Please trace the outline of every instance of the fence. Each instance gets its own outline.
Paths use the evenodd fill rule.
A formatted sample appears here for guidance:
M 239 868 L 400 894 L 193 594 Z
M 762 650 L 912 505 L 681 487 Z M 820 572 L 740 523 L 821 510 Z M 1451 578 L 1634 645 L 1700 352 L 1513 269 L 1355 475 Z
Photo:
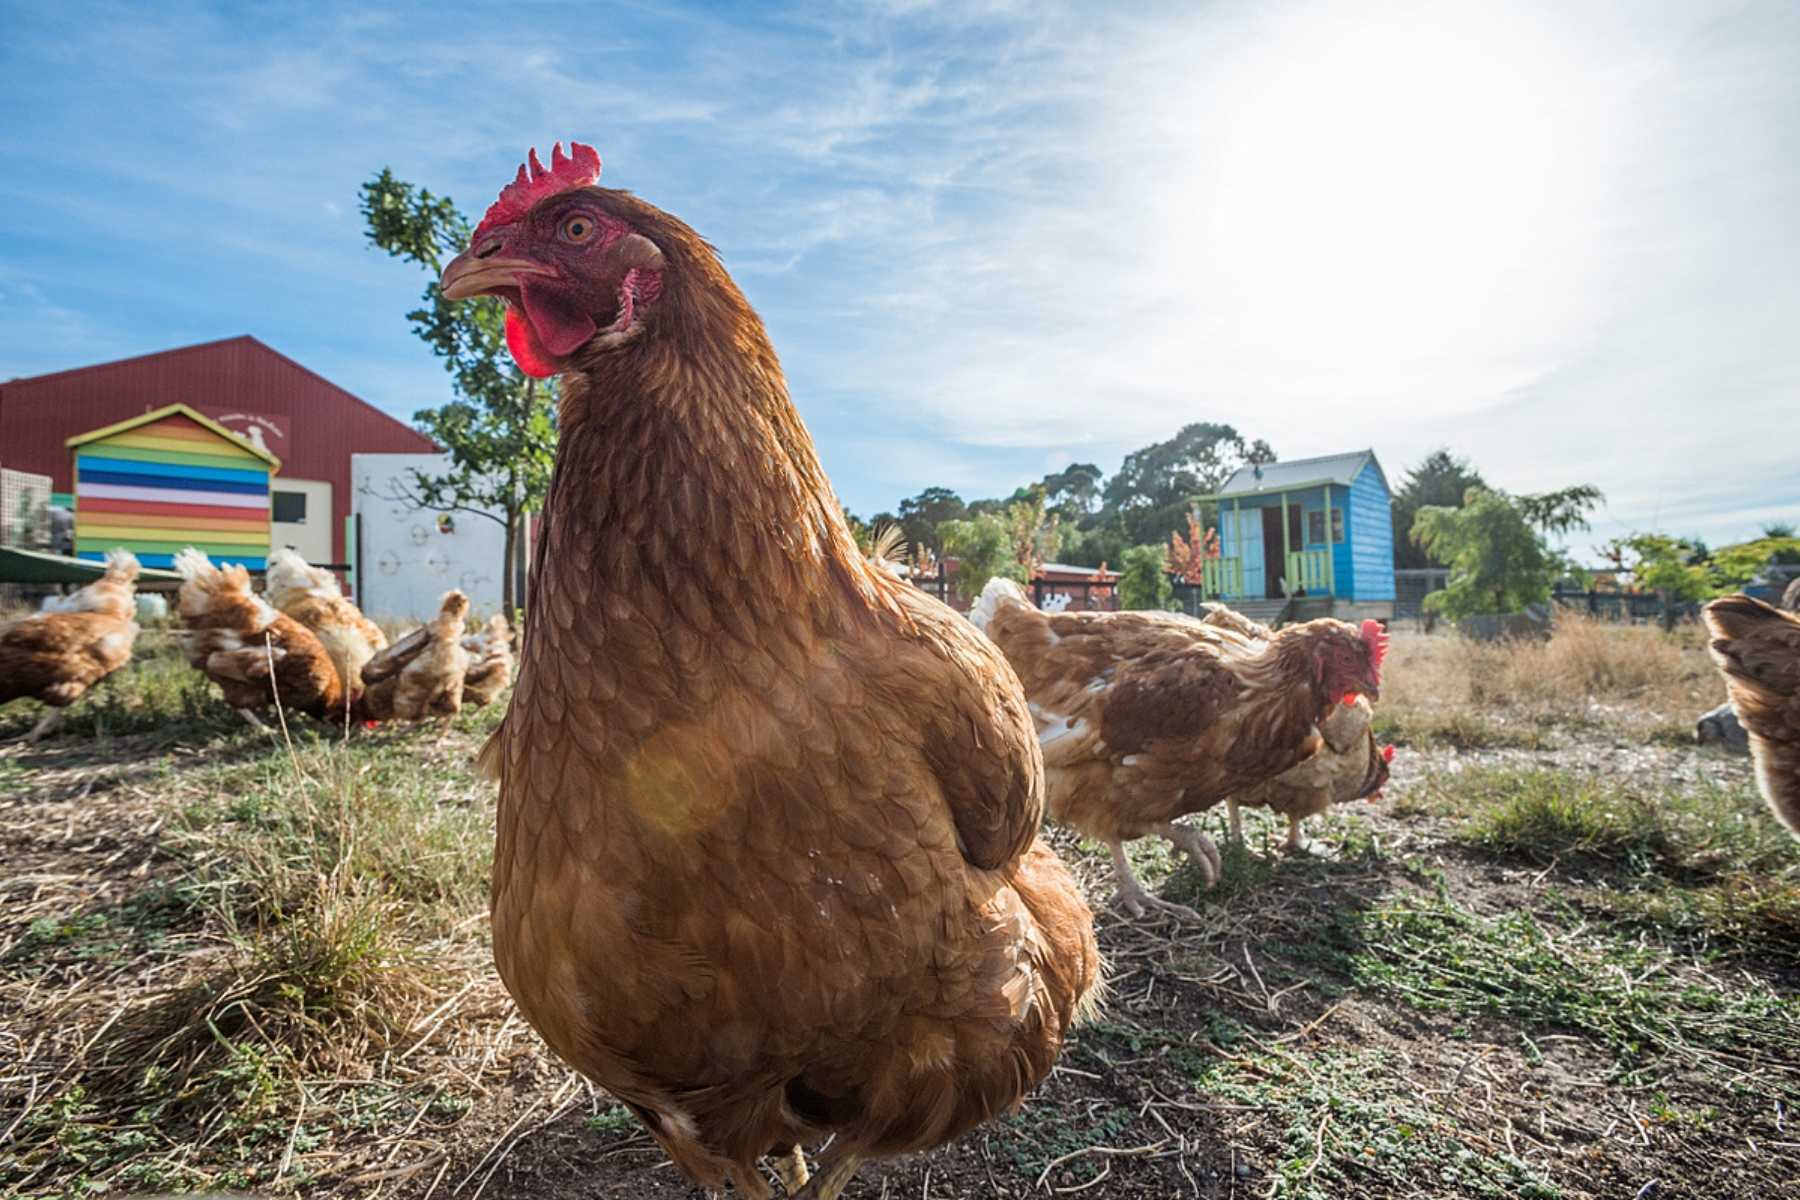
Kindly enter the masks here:
M 1552 600 L 1560 607 L 1584 612 L 1599 619 L 1629 623 L 1658 621 L 1662 618 L 1664 605 L 1655 593 L 1633 593 L 1614 591 L 1583 591 L 1558 587 L 1552 593 Z M 1396 617 L 1430 619 L 1431 615 L 1422 604 L 1426 596 L 1447 586 L 1450 572 L 1444 568 L 1396 569 Z M 1698 612 L 1698 604 L 1684 603 L 1677 606 L 1677 617 L 1692 616 Z
M 1068 601 L 1056 611 L 1116 611 L 1119 607 L 1116 582 L 1096 583 L 1077 581 L 1051 581 L 1036 579 L 1029 585 L 1033 604 L 1043 609 L 1049 600 L 1060 595 L 1068 597 Z M 948 577 L 941 572 L 933 575 L 912 575 L 909 580 L 926 593 L 959 610 L 963 607 Z

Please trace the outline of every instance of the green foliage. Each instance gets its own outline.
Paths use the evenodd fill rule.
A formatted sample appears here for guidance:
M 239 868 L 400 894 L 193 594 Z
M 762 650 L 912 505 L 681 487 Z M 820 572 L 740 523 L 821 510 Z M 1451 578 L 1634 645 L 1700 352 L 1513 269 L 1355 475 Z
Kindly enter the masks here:
M 1662 534 L 1639 533 L 1609 542 L 1602 552 L 1621 569 L 1630 573 L 1638 587 L 1656 592 L 1667 605 L 1704 599 L 1716 593 L 1714 571 L 1702 559 L 1701 553 L 1693 544 Z
M 944 555 L 958 560 L 953 578 L 958 593 L 966 601 L 974 601 L 991 578 L 1006 577 L 1022 584 L 1028 581 L 1028 569 L 1017 560 L 1011 530 L 1004 518 L 988 513 L 965 519 L 946 521 L 935 529 L 935 540 L 942 546 Z
M 939 554 L 951 553 L 941 538 L 940 527 L 948 522 L 961 521 L 970 515 L 968 507 L 958 494 L 948 488 L 930 487 L 900 502 L 897 520 L 909 545 L 930 547 Z M 875 523 L 880 524 L 887 513 L 876 517 Z
M 1404 569 L 1449 565 L 1436 559 L 1410 536 L 1416 514 L 1424 506 L 1459 508 L 1470 489 L 1487 487 L 1479 472 L 1466 459 L 1454 455 L 1446 448 L 1439 448 L 1413 467 L 1392 495 L 1392 511 L 1396 567 Z
M 507 612 L 515 608 L 512 562 L 523 513 L 540 510 L 549 482 L 557 439 L 554 386 L 526 378 L 512 361 L 504 336 L 505 302 L 490 296 L 450 302 L 441 295 L 437 279 L 447 258 L 467 242 L 473 227 L 449 199 L 401 180 L 385 168 L 360 188 L 368 241 L 393 256 L 418 265 L 430 274 L 420 307 L 406 314 L 416 335 L 444 360 L 456 398 L 448 404 L 416 413 L 413 420 L 450 454 L 451 470 L 437 475 L 412 470 L 410 484 L 392 498 L 419 508 L 477 514 L 498 521 L 507 529 L 503 593 Z
M 1090 463 L 1073 463 L 1062 471 L 1046 475 L 1037 486 L 1042 490 L 1046 503 L 1051 510 L 1061 515 L 1065 522 L 1072 522 L 1094 511 L 1100 500 L 1100 487 L 1103 475 L 1098 466 Z
M 1182 428 L 1174 437 L 1128 454 L 1115 475 L 1107 482 L 1103 493 L 1107 510 L 1118 515 L 1131 544 L 1162 543 L 1170 533 L 1182 528 L 1191 497 L 1215 492 L 1240 465 L 1275 462 L 1276 455 L 1266 441 L 1247 442 L 1231 425 L 1197 421 Z
M 1497 490 L 1470 488 L 1460 508 L 1434 505 L 1420 507 L 1412 525 L 1411 538 L 1432 557 L 1452 568 L 1447 588 L 1427 596 L 1425 605 L 1451 619 L 1486 613 L 1510 613 L 1548 601 L 1553 583 L 1567 568 L 1566 560 L 1549 548 L 1540 529 L 1563 531 L 1585 525 L 1585 512 L 1601 499 L 1599 491 L 1584 485 L 1553 493 L 1515 497 Z
M 1162 544 L 1132 546 L 1123 553 L 1119 585 L 1121 604 L 1126 610 L 1169 610 L 1174 608 L 1174 590 L 1167 573 L 1167 547 Z
M 1769 565 L 1800 563 L 1800 536 L 1771 534 L 1766 531 L 1764 537 L 1739 544 L 1723 547 L 1713 553 L 1710 559 L 1719 591 L 1730 592 L 1739 590 L 1754 579 Z

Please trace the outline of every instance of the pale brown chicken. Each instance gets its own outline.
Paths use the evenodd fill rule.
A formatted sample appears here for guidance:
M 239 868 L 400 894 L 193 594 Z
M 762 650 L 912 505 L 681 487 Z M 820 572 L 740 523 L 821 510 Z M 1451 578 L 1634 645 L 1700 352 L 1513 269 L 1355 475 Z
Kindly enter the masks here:
M 1158 833 L 1189 854 L 1210 886 L 1217 879 L 1220 857 L 1210 839 L 1177 818 L 1208 809 L 1226 797 L 1278 776 L 1314 754 L 1323 743 L 1316 727 L 1337 705 L 1378 694 L 1386 635 L 1372 620 L 1359 628 L 1329 618 L 1288 626 L 1262 641 L 1179 614 L 1147 611 L 1043 613 L 1010 580 L 990 581 L 970 615 L 1007 656 L 1026 689 L 1043 751 L 1051 817 L 1111 847 L 1121 904 L 1136 916 L 1155 908 L 1192 916 L 1192 911 L 1147 893 L 1130 869 L 1124 842 Z
M 462 639 L 462 646 L 468 654 L 468 667 L 463 686 L 463 704 L 473 707 L 482 707 L 496 699 L 511 681 L 514 663 L 512 646 L 513 636 L 510 625 L 503 614 L 495 613 L 484 627 Z
M 1373 711 L 1368 699 L 1360 697 L 1351 705 L 1337 705 L 1316 727 L 1322 743 L 1313 755 L 1273 778 L 1234 793 L 1226 798 L 1231 837 L 1242 842 L 1241 807 L 1264 807 L 1288 819 L 1288 832 L 1281 849 L 1294 854 L 1305 848 L 1300 828 L 1304 819 L 1325 813 L 1332 805 L 1362 799 L 1377 800 L 1388 779 L 1394 746 L 1380 746 L 1372 728 Z
M 131 552 L 117 548 L 107 554 L 105 570 L 99 578 L 66 597 L 55 598 L 43 611 L 0 626 L 0 705 L 22 698 L 33 698 L 51 708 L 27 736 L 27 744 L 35 744 L 61 727 L 67 708 L 100 681 L 129 662 L 139 628 L 135 621 L 135 583 L 141 567 Z
M 1288 820 L 1288 833 L 1281 849 L 1295 854 L 1304 848 L 1300 825 L 1306 818 L 1324 813 L 1331 805 L 1361 799 L 1377 800 L 1387 781 L 1395 748 L 1379 745 L 1372 730 L 1373 708 L 1366 697 L 1359 697 L 1353 705 L 1335 705 L 1316 729 L 1322 743 L 1315 754 L 1279 775 L 1226 798 L 1231 839 L 1242 843 L 1241 807 L 1265 807 Z M 1199 619 L 1206 624 L 1227 630 L 1255 642 L 1268 643 L 1274 631 L 1222 604 L 1209 604 Z
M 1761 792 L 1772 811 L 1795 837 L 1800 839 L 1800 618 L 1742 594 L 1713 601 L 1703 612 L 1711 636 L 1710 651 L 1726 680 L 1732 705 L 1748 734 Z
M 357 706 L 357 716 L 371 720 L 424 720 L 435 716 L 447 724 L 460 712 L 470 658 L 463 646 L 469 603 L 463 592 L 454 589 L 443 596 L 437 617 L 373 656 L 360 672 L 364 690 Z
M 519 175 L 442 278 L 445 297 L 504 296 L 510 345 L 523 368 L 562 375 L 558 462 L 538 541 L 519 674 L 508 712 L 481 759 L 501 780 L 492 894 L 495 961 L 522 1013 L 558 1053 L 631 1107 L 689 1180 L 759 1200 L 773 1194 L 757 1163 L 768 1154 L 790 1192 L 832 1200 L 865 1158 L 932 1148 L 1013 1107 L 1046 1075 L 1101 978 L 1090 913 L 1061 861 L 1036 837 L 1043 807 L 1041 762 L 1023 695 L 1001 656 L 953 612 L 859 555 L 759 320 L 705 241 L 680 221 L 626 193 L 592 186 L 599 158 L 583 148 Z M 801 1144 L 829 1139 L 828 1157 L 809 1185 Z
M 354 701 L 362 688 L 362 670 L 371 658 L 389 644 L 385 633 L 344 596 L 336 578 L 330 571 L 309 565 L 304 557 L 289 548 L 276 549 L 269 555 L 263 596 L 283 613 L 299 622 L 317 637 Z
M 227 703 L 254 727 L 268 732 L 256 712 L 276 705 L 324 720 L 341 720 L 347 716 L 346 692 L 323 644 L 307 629 L 254 592 L 246 568 L 235 564 L 216 566 L 200 551 L 189 546 L 175 554 L 174 566 L 184 579 L 178 595 L 178 612 L 185 629 L 180 638 L 189 662 L 219 685 Z

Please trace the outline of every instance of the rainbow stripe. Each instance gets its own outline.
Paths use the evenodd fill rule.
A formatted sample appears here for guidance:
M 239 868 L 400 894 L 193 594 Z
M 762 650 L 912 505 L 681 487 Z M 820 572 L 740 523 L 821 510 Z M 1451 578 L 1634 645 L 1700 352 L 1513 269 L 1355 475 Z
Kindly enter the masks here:
M 270 549 L 270 485 L 273 463 L 241 440 L 180 405 L 70 441 L 75 449 L 76 540 L 78 557 L 98 561 L 113 546 L 132 550 L 146 566 L 171 566 L 175 551 L 193 545 L 217 562 L 235 562 L 260 571 Z

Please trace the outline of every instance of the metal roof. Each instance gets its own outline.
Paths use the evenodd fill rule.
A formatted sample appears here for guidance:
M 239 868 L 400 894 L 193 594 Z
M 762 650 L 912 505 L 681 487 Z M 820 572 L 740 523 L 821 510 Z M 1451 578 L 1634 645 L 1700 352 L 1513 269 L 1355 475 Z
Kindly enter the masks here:
M 1218 491 L 1218 497 L 1263 493 L 1323 485 L 1327 483 L 1349 486 L 1366 465 L 1372 462 L 1380 469 L 1372 448 L 1348 453 L 1285 461 L 1239 468 Z

